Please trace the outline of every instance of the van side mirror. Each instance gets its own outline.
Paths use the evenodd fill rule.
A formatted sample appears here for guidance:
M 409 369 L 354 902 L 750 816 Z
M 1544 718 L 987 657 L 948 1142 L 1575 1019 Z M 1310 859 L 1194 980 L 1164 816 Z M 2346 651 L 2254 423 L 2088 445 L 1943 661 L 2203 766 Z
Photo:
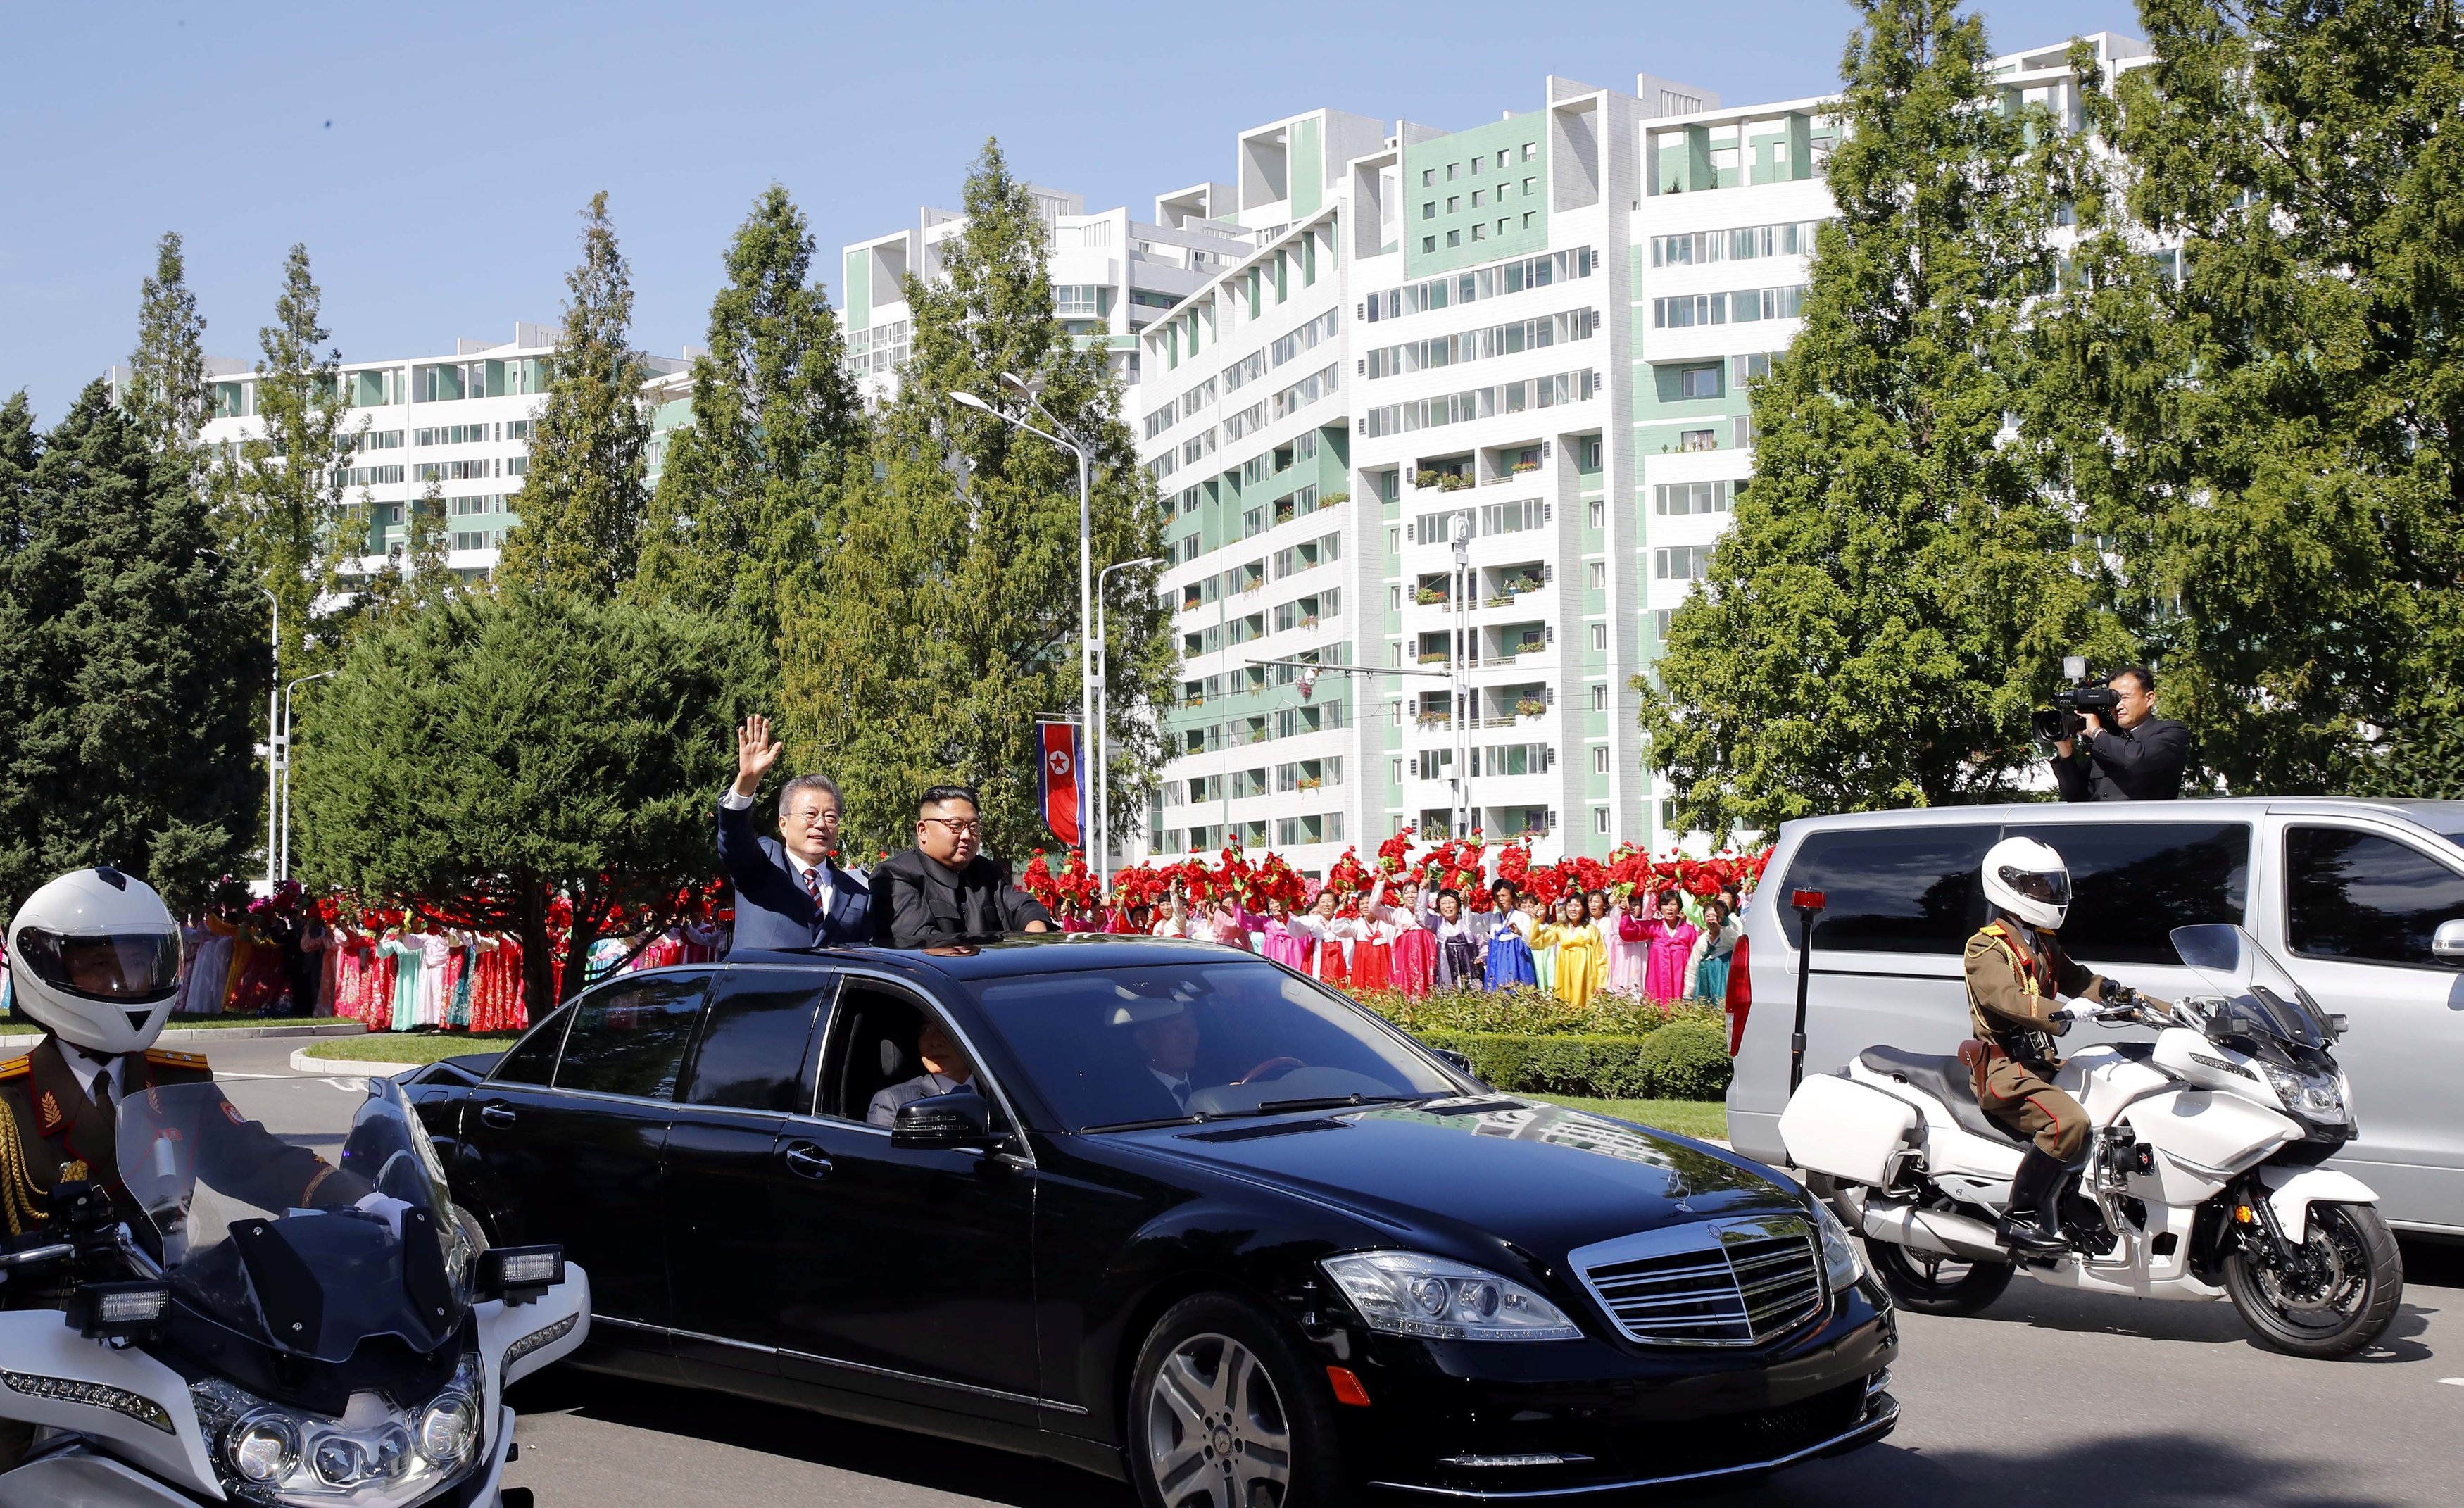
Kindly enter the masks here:
M 894 1148 L 984 1148 L 995 1141 L 990 1126 L 990 1101 L 970 1089 L 914 1100 L 900 1107 L 892 1125 L 891 1144 Z
M 2435 929 L 2431 942 L 2431 951 L 2434 957 L 2443 962 L 2453 964 L 2464 964 L 2464 918 L 2440 923 Z

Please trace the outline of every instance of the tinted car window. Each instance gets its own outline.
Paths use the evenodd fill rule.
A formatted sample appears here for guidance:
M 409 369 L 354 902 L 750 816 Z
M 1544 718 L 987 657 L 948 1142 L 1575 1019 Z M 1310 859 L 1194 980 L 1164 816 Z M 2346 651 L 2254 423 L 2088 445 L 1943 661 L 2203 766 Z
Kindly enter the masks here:
M 2380 836 L 2348 829 L 2295 826 L 2287 834 L 2287 921 L 2290 945 L 2298 953 L 2403 964 L 2436 965 L 2430 942 L 2439 923 L 2464 918 L 2464 878 L 2412 846 Z
M 2164 965 L 2178 962 L 2168 935 L 2175 927 L 2206 923 L 2244 923 L 2253 829 L 2246 823 L 2115 822 L 2010 824 L 2005 834 L 2042 841 L 2061 855 L 2072 879 L 2074 897 L 2060 931 L 2066 950 L 2079 958 L 2116 963 Z
M 672 1099 L 687 1045 L 708 983 L 708 976 L 653 974 L 603 986 L 579 998 L 554 1082 L 557 1087 L 658 1100 Z
M 489 1077 L 492 1082 L 545 1085 L 550 1082 L 561 1047 L 574 1008 L 569 1004 L 553 1012 L 505 1055 Z
M 1169 1118 L 1187 1110 L 1239 1116 L 1287 1100 L 1407 1098 L 1453 1093 L 1453 1082 L 1353 1003 L 1264 961 L 1120 969 L 976 981 L 972 991 L 1066 1126 L 1077 1128 Z
M 1958 954 L 1986 917 L 1978 871 L 1986 852 L 1999 835 L 1994 827 L 1979 825 L 1822 832 L 1807 838 L 1793 860 L 1783 885 L 1763 887 L 1776 897 L 1803 887 L 1823 890 L 1827 902 L 1815 936 L 1816 950 Z M 1785 924 L 1793 942 L 1793 920 Z
M 781 1112 L 804 1110 L 810 1099 L 799 1093 L 812 1030 L 836 990 L 836 978 L 805 978 L 790 984 L 738 978 L 731 981 L 711 1005 L 682 1099 L 687 1103 Z

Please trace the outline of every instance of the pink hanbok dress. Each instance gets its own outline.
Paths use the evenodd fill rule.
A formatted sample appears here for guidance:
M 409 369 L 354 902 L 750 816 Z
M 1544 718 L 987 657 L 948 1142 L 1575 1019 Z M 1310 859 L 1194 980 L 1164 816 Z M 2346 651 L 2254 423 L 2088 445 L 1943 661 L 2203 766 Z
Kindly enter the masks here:
M 1266 959 L 1305 972 L 1309 970 L 1309 938 L 1294 931 L 1289 922 L 1284 917 L 1269 916 L 1263 929 L 1262 953 Z
M 1611 992 L 1635 996 L 1643 995 L 1649 950 L 1648 933 L 1643 929 L 1649 918 L 1637 918 L 1629 912 L 1617 915 L 1616 937 L 1610 942 L 1608 987 Z
M 1684 998 L 1692 950 L 1700 930 L 1690 922 L 1681 921 L 1672 927 L 1654 917 L 1643 924 L 1649 949 L 1643 994 L 1650 1000 L 1667 1002 Z

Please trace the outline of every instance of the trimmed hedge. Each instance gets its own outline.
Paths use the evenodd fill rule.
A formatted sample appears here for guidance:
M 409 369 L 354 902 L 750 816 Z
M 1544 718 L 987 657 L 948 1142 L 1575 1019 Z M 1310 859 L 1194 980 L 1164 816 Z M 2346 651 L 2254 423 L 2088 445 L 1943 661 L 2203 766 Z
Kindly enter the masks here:
M 1605 1035 L 1498 1033 L 1430 1029 L 1415 1034 L 1428 1046 L 1461 1053 L 1470 1059 L 1476 1076 L 1502 1090 L 1600 1098 L 1717 1100 L 1725 1095 L 1730 1068 L 1722 1033 L 1698 1023 L 1679 1021 L 1646 1035 Z M 1702 1056 L 1706 1043 L 1716 1058 L 1716 1064 Z

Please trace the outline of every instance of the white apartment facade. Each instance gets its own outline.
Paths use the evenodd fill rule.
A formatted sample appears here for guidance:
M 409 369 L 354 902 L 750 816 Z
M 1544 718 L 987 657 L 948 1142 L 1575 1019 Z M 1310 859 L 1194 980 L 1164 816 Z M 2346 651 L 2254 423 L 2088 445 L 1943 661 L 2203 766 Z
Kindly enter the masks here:
M 519 321 L 508 342 L 457 339 L 452 354 L 341 363 L 338 376 L 356 447 L 336 479 L 342 499 L 365 508 L 366 535 L 351 542 L 347 569 L 373 572 L 407 551 L 410 505 L 434 486 L 445 504 L 449 568 L 472 576 L 494 570 L 505 534 L 518 519 L 516 500 L 528 468 L 530 429 L 541 405 L 559 332 L 556 327 Z M 200 439 L 233 451 L 238 443 L 264 433 L 257 408 L 258 374 L 241 361 L 209 359 L 213 408 Z M 645 356 L 650 373 L 644 402 L 655 404 L 689 368 L 689 361 Z
M 1124 207 L 1088 214 L 1082 194 L 1027 185 L 1050 236 L 1048 270 L 1059 317 L 1080 347 L 1104 349 L 1116 377 L 1133 386 L 1142 375 L 1138 335 L 1222 270 L 1249 254 L 1256 237 L 1230 213 L 1232 189 L 1221 184 L 1201 183 L 1157 199 L 1153 222 L 1134 219 Z M 892 394 L 912 345 L 912 316 L 904 293 L 904 278 L 912 273 L 929 282 L 941 274 L 941 246 L 965 229 L 966 217 L 958 211 L 927 207 L 919 211 L 915 226 L 844 247 L 840 291 L 849 369 L 867 399 L 877 402 Z
M 1724 108 L 1715 94 L 1644 75 L 1632 94 L 1549 77 L 1539 108 L 1453 134 L 1321 110 L 1243 133 L 1237 212 L 1261 239 L 1143 333 L 1133 407 L 1141 456 L 1172 510 L 1164 594 L 1182 653 L 1159 798 L 1132 855 L 1272 847 L 1310 872 L 1405 829 L 1439 836 L 1467 815 L 1493 841 L 1527 838 L 1539 860 L 1683 842 L 1645 762 L 1633 681 L 1655 664 L 1669 614 L 1685 599 L 1753 467 L 1747 388 L 1796 334 L 1815 227 L 1835 213 L 1821 169 L 1838 131 L 1825 98 Z M 2077 83 L 2061 46 L 2000 60 L 2001 88 L 2078 122 Z M 2146 54 L 2143 44 L 2103 33 L 2090 39 L 2109 74 Z M 1304 697 L 1290 659 L 1369 667 L 1381 673 L 1323 673 Z M 1453 538 L 1467 535 L 1460 591 Z

